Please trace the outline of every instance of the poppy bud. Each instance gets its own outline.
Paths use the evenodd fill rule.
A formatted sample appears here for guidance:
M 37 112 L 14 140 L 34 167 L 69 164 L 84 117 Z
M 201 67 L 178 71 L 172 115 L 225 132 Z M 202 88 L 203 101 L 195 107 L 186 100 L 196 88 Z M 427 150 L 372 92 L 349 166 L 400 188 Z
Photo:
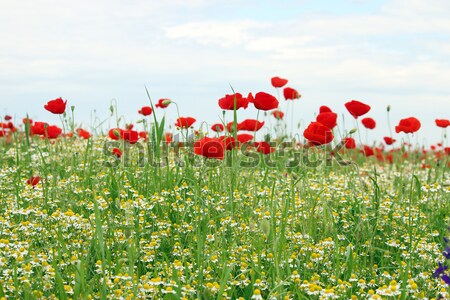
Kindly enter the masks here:
M 169 99 L 164 99 L 161 103 L 162 105 L 167 106 L 173 102 Z
M 156 103 L 155 107 L 160 108 L 164 108 L 169 107 L 167 106 L 173 102 L 171 100 L 167 98 L 162 98 L 164 99 L 159 99 L 157 105 Z
M 390 112 L 391 108 L 391 106 L 389 104 L 387 107 L 387 112 Z

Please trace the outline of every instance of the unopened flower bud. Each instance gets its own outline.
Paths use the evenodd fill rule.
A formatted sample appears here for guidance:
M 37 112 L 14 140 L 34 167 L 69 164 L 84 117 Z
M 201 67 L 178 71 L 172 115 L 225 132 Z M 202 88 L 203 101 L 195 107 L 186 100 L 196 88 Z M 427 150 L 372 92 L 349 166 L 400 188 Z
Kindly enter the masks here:
M 173 102 L 169 99 L 164 99 L 161 103 L 162 105 L 167 106 Z

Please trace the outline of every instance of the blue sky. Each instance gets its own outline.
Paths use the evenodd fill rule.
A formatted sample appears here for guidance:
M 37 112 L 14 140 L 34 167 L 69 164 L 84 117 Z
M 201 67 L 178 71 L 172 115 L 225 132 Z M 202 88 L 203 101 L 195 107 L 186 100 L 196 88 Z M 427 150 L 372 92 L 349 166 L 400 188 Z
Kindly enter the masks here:
M 137 110 L 148 103 L 144 86 L 148 88 L 153 99 L 170 98 L 177 102 L 182 116 L 191 116 L 208 123 L 216 122 L 222 114 L 216 100 L 231 91 L 230 86 L 242 93 L 264 91 L 277 94 L 270 84 L 271 76 L 280 76 L 289 79 L 288 85 L 295 88 L 303 95 L 294 105 L 294 119 L 304 127 L 312 120 L 320 105 L 327 105 L 345 117 L 346 129 L 354 127 L 344 107 L 345 102 L 356 98 L 373 106 L 368 115 L 378 121 L 378 127 L 369 133 L 369 139 L 378 139 L 388 134 L 385 110 L 387 105 L 392 105 L 392 127 L 402 118 L 416 115 L 424 124 L 417 138 L 422 142 L 431 143 L 441 140 L 441 132 L 434 124 L 434 118 L 450 118 L 450 18 L 450 2 L 446 0 L 422 0 L 264 1 L 214 0 L 120 1 L 116 0 L 78 1 L 34 0 L 3 2 L 0 17 L 0 114 L 10 114 L 20 119 L 27 113 L 34 119 L 59 124 L 59 119 L 44 110 L 43 105 L 49 100 L 62 97 L 75 107 L 76 120 L 88 129 L 101 122 L 114 125 L 115 119 L 108 118 L 111 99 L 116 99 L 120 113 L 128 123 L 139 120 Z M 256 109 L 239 110 L 240 119 L 256 117 Z M 171 123 L 176 119 L 176 113 L 173 107 L 165 112 Z M 280 109 L 286 109 L 286 103 L 282 99 Z

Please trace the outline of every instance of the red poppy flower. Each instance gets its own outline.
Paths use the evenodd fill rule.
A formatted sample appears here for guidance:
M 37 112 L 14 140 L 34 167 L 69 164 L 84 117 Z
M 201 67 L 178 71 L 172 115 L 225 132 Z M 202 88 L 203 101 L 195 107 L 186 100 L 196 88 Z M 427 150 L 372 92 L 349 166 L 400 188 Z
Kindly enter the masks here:
M 438 127 L 445 128 L 449 126 L 450 126 L 450 120 L 446 119 L 436 119 L 435 122 Z
M 165 142 L 168 144 L 172 142 L 172 134 L 170 133 L 166 133 L 165 136 Z
M 181 117 L 179 118 L 178 118 L 176 123 L 175 124 L 176 127 L 182 128 L 186 129 L 189 128 L 195 123 L 196 119 L 191 117 Z
M 384 153 L 377 152 L 375 157 L 376 157 L 377 160 L 381 162 L 384 162 L 385 158 L 383 154 Z
M 113 148 L 112 150 L 112 154 L 114 155 L 118 158 L 120 158 L 122 155 L 122 151 L 118 148 Z
M 252 140 L 253 140 L 254 136 L 250 134 L 239 134 L 238 133 L 237 138 L 239 142 L 239 143 L 244 144 Z
M 5 129 L 7 129 L 11 131 L 11 132 L 15 132 L 16 130 L 16 129 L 13 123 L 12 122 L 2 123 L 0 121 L 0 128 Z
M 11 120 L 13 118 L 9 115 L 5 115 L 4 120 L 7 121 Z
M 351 115 L 356 119 L 360 116 L 361 116 L 367 113 L 371 108 L 370 106 L 361 102 L 356 100 L 352 100 L 352 101 L 345 103 L 345 106 Z
M 146 140 L 148 136 L 148 132 L 144 131 L 140 131 L 138 134 L 140 138 L 144 139 L 145 140 Z
M 385 157 L 385 158 L 388 162 L 392 164 L 393 162 L 393 155 L 391 154 L 387 154 Z
M 316 116 L 316 121 L 321 123 L 331 129 L 333 129 L 337 124 L 337 114 L 332 112 L 323 112 Z
M 28 118 L 23 118 L 22 121 L 22 123 L 26 125 L 26 124 L 31 125 L 33 124 L 33 120 Z
M 78 128 L 77 130 L 78 136 L 83 137 L 81 138 L 87 139 L 92 136 L 91 135 L 88 131 L 87 131 L 81 128 Z
M 253 103 L 255 107 L 257 109 L 266 111 L 278 108 L 279 103 L 277 99 L 274 96 L 264 92 L 260 92 L 256 93 L 255 98 Z
M 58 98 L 48 102 L 44 107 L 45 109 L 54 114 L 62 114 L 65 112 L 67 100 L 65 102 L 62 98 Z
M 16 129 L 14 125 L 10 120 L 7 124 L 6 122 L 6 128 L 10 129 L 13 133 Z
M 0 131 L 4 133 L 5 135 L 6 133 L 8 128 L 6 123 L 0 123 Z
M 119 128 L 113 128 L 109 130 L 108 135 L 111 139 L 116 140 L 117 140 L 121 137 L 122 133 L 123 130 Z
M 145 106 L 143 107 L 137 112 L 143 115 L 144 116 L 148 116 L 152 114 L 152 108 L 149 106 Z
M 218 138 L 224 143 L 226 151 L 227 150 L 231 150 L 239 145 L 239 142 L 236 142 L 234 138 L 232 137 L 226 136 L 222 136 Z
M 390 137 L 385 137 L 383 138 L 386 144 L 388 145 L 392 145 L 396 140 Z
M 283 112 L 279 110 L 276 110 L 272 112 L 272 114 L 275 118 L 279 120 L 283 119 L 284 115 L 284 113 Z
M 34 186 L 33 187 L 37 185 L 39 183 L 40 179 L 40 177 L 38 176 L 34 176 L 30 177 L 27 181 L 27 184 Z
M 232 131 L 233 133 L 233 123 L 235 122 L 229 122 L 227 125 L 227 131 L 231 133 Z M 237 126 L 237 130 L 239 130 L 239 123 L 235 126 Z
M 44 136 L 48 138 L 53 139 L 57 138 L 62 132 L 62 129 L 55 125 L 51 125 L 46 127 L 45 130 Z
M 241 93 L 234 93 L 236 94 L 228 95 L 228 94 L 224 97 L 218 100 L 218 103 L 221 109 L 226 110 L 234 110 L 234 105 L 236 99 L 236 109 L 244 108 L 245 110 L 248 106 L 248 99 L 244 98 Z
M 255 99 L 252 93 L 250 92 L 247 97 L 248 102 L 250 103 L 254 103 L 254 99 Z
M 355 138 L 347 137 L 345 138 L 344 139 L 345 143 L 345 147 L 348 149 L 355 149 L 356 147 L 356 143 L 354 139 Z
M 262 122 L 252 119 L 247 119 L 242 122 L 238 124 L 238 130 L 257 131 L 261 129 L 264 125 L 264 122 Z
M 369 117 L 362 119 L 361 121 L 364 126 L 369 129 L 374 129 L 376 127 L 376 123 L 375 120 Z
M 121 139 L 128 141 L 131 145 L 132 144 L 136 143 L 139 139 L 139 134 L 137 131 L 131 130 L 122 130 L 121 129 L 120 134 Z
M 321 145 L 330 143 L 334 138 L 333 134 L 330 128 L 326 126 L 319 122 L 311 122 L 307 128 L 305 129 L 303 134 L 304 136 L 311 144 L 316 145 Z
M 285 100 L 293 100 L 298 99 L 302 96 L 294 89 L 289 87 L 287 87 L 283 89 L 283 93 Z
M 412 133 L 416 132 L 420 129 L 421 125 L 420 121 L 417 118 L 413 117 L 408 117 L 410 118 L 401 119 L 399 123 L 395 128 L 396 133 L 403 132 L 408 133 Z
M 330 112 L 332 112 L 332 110 L 327 106 L 321 106 L 319 109 L 319 113 Z
M 276 76 L 276 77 L 271 78 L 271 82 L 272 86 L 276 88 L 280 88 L 287 84 L 288 80 L 286 79 L 281 78 Z
M 255 146 L 257 151 L 262 153 L 266 155 L 271 153 L 274 152 L 275 149 L 271 147 L 269 143 L 267 142 L 255 142 L 254 145 Z
M 362 153 L 367 157 L 372 156 L 374 155 L 374 151 L 373 150 L 370 146 L 364 145 L 363 149 L 361 149 L 361 153 Z
M 215 132 L 223 132 L 224 130 L 224 125 L 220 123 L 216 123 L 217 124 L 213 124 L 211 127 L 211 130 Z
M 159 99 L 157 105 L 156 103 L 155 107 L 160 108 L 167 108 L 172 101 L 170 99 L 164 98 L 163 99 Z
M 47 123 L 43 122 L 36 122 L 30 127 L 31 129 L 31 134 L 40 135 L 44 135 L 45 133 L 45 129 L 48 125 Z
M 195 154 L 204 156 L 208 158 L 221 159 L 223 159 L 225 146 L 223 141 L 218 138 L 213 138 L 205 137 L 195 142 L 194 148 L 194 152 Z

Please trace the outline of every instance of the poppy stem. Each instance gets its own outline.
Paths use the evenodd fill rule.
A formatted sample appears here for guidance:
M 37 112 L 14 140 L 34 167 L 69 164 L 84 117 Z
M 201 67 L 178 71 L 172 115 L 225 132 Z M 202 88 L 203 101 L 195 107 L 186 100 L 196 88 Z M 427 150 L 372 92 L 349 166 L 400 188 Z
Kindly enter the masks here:
M 256 137 L 256 133 L 258 125 L 260 111 L 258 108 L 257 115 L 255 125 L 253 137 L 252 142 L 255 142 Z
M 368 144 L 368 130 L 366 127 L 365 132 L 365 143 Z
M 360 145 L 362 145 L 362 140 L 361 136 L 359 123 L 355 117 L 356 126 L 358 134 L 358 137 Z
M 390 106 L 388 110 L 387 108 L 387 119 L 388 127 L 390 135 L 390 137 L 393 137 L 391 126 L 390 119 Z
M 291 117 L 291 136 L 293 136 L 293 135 L 294 129 L 293 131 L 294 123 L 294 101 L 290 101 L 292 102 Z
M 61 121 L 63 130 L 63 134 L 64 136 L 66 132 L 65 128 L 65 124 L 63 119 L 60 113 L 59 116 L 59 117 Z

